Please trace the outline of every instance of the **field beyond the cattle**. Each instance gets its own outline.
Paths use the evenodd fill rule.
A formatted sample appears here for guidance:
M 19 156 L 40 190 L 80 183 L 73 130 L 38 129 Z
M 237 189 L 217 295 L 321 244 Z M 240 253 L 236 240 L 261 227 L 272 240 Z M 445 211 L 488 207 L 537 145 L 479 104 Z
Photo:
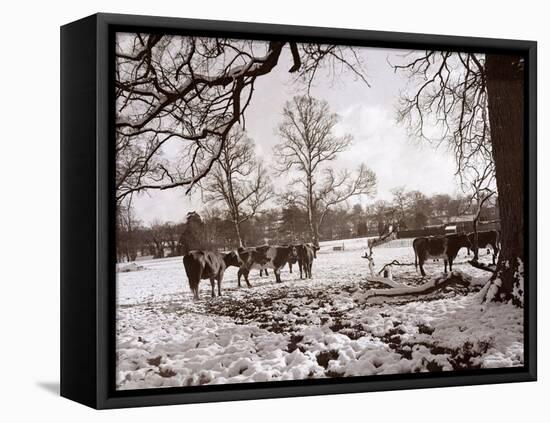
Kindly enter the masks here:
M 470 287 L 449 287 L 442 291 L 418 297 L 398 297 L 390 299 L 366 298 L 366 292 L 373 288 L 389 288 L 384 285 L 367 281 L 368 261 L 361 257 L 367 248 L 367 238 L 322 243 L 313 266 L 313 278 L 300 280 L 297 265 L 291 275 L 286 265 L 281 273 L 283 283 L 277 284 L 272 271 L 262 278 L 255 269 L 250 274 L 251 288 L 237 288 L 237 268 L 229 268 L 225 274 L 221 297 L 210 298 L 210 281 L 201 281 L 199 302 L 193 302 L 181 257 L 120 264 L 117 275 L 117 389 L 130 389 L 302 379 L 523 366 L 523 310 L 510 304 L 480 305 L 479 291 L 490 274 L 474 268 L 467 263 L 466 250 L 461 250 L 452 269 L 471 277 Z M 375 270 L 395 259 L 403 263 L 415 263 L 411 240 L 395 240 L 374 249 Z M 412 265 L 393 267 L 393 277 L 398 282 L 414 287 L 443 273 L 443 263 L 429 260 L 425 266 L 428 277 L 423 280 Z M 344 244 L 344 251 L 334 251 L 332 247 Z M 491 260 L 480 250 L 480 260 Z

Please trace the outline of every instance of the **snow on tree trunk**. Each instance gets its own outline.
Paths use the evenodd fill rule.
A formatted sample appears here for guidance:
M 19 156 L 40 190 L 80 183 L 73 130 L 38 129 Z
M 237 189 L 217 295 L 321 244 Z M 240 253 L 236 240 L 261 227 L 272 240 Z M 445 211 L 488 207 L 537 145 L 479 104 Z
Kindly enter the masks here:
M 523 215 L 524 203 L 524 72 L 522 59 L 517 56 L 488 54 L 486 58 L 486 75 L 493 156 L 495 163 L 499 208 L 501 223 L 501 249 L 496 271 L 485 288 L 484 301 L 511 301 L 518 306 L 523 306 L 524 220 Z

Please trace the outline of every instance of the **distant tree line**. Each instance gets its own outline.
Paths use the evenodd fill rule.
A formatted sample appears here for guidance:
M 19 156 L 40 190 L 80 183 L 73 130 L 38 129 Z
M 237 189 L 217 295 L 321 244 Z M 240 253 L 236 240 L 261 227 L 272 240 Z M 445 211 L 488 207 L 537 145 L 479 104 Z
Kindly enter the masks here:
M 255 214 L 239 224 L 239 231 L 237 232 L 234 217 L 231 211 L 215 207 L 208 207 L 198 213 L 193 211 L 187 214 L 184 221 L 176 223 L 170 222 L 155 222 L 146 226 L 135 219 L 131 208 L 120 208 L 117 241 L 118 261 L 133 261 L 139 256 L 149 256 L 156 258 L 180 256 L 193 249 L 229 250 L 240 246 L 243 238 L 247 240 L 247 245 L 259 245 L 264 243 L 279 244 L 302 242 L 310 239 L 310 230 L 307 209 L 296 204 L 288 204 L 281 207 L 272 207 Z M 406 191 L 403 187 L 392 189 L 393 198 L 389 201 L 380 200 L 363 207 L 359 202 L 351 206 L 341 204 L 327 211 L 322 224 L 319 228 L 319 241 L 383 235 L 388 229 L 389 225 L 398 225 L 399 230 L 419 230 L 429 226 L 443 225 L 451 219 L 466 215 L 475 216 L 477 209 L 475 201 L 465 195 L 451 196 L 445 193 L 428 196 L 418 191 Z M 494 201 L 484 207 L 480 217 L 482 221 L 494 218 L 496 206 Z
M 476 212 L 479 212 L 479 220 L 488 220 L 495 217 L 496 195 L 492 203 L 488 202 L 484 208 L 480 208 L 473 195 L 460 194 L 453 196 L 446 194 L 437 194 L 429 196 L 417 190 L 407 191 L 402 187 L 392 189 L 392 201 L 380 200 L 367 207 L 366 214 L 370 219 L 376 221 L 379 234 L 384 233 L 384 226 L 389 222 L 394 222 L 398 224 L 400 230 L 413 230 L 422 229 L 428 226 L 442 225 L 448 223 L 449 219 L 468 216 L 473 219 Z

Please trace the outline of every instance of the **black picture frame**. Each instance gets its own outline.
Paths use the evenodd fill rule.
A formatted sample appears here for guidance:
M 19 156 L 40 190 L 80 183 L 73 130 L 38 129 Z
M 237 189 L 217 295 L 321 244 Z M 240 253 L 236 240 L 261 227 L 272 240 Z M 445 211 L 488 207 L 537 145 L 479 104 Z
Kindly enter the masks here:
M 536 168 L 537 42 L 512 40 L 264 24 L 110 14 L 96 14 L 61 27 L 61 395 L 97 409 L 314 395 L 530 381 L 536 380 L 537 370 L 536 331 L 537 229 Z M 121 391 L 114 390 L 114 350 L 115 342 L 114 319 L 115 278 L 113 177 L 114 167 L 114 149 L 110 141 L 114 123 L 113 78 L 114 32 L 124 30 L 171 33 L 187 33 L 257 39 L 286 39 L 377 47 L 511 53 L 523 55 L 526 67 L 525 96 L 525 199 L 527 279 L 525 290 L 525 366 L 521 368 L 473 370 L 420 374 L 359 377 L 309 381 L 274 382 L 185 388 L 173 388 Z

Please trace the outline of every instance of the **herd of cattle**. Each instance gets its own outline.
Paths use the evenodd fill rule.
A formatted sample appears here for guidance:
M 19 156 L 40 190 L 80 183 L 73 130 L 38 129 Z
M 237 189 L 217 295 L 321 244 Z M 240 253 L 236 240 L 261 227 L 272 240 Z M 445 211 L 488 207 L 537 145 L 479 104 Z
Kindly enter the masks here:
M 312 278 L 312 265 L 319 247 L 310 243 L 276 246 L 265 245 L 256 247 L 243 247 L 227 253 L 223 253 L 201 250 L 193 250 L 184 255 L 183 262 L 191 290 L 195 300 L 199 300 L 199 285 L 201 280 L 209 279 L 211 284 L 213 298 L 215 294 L 215 285 L 217 280 L 218 295 L 221 295 L 221 286 L 225 270 L 229 267 L 233 266 L 238 268 L 238 286 L 241 287 L 241 278 L 243 277 L 248 287 L 251 287 L 248 276 L 252 269 L 260 269 L 260 276 L 264 270 L 267 276 L 267 269 L 273 269 L 277 283 L 281 281 L 280 271 L 287 263 L 292 274 L 292 265 L 298 263 L 301 278 Z M 413 247 L 415 255 L 415 268 L 419 266 L 422 276 L 426 275 L 423 266 L 427 259 L 443 258 L 446 273 L 448 262 L 451 272 L 453 262 L 461 248 L 467 248 L 468 252 L 474 248 L 475 242 L 475 233 L 468 234 L 456 234 L 441 236 L 433 236 L 416 238 L 413 242 Z M 499 250 L 499 231 L 478 231 L 477 248 L 484 248 L 491 246 L 493 250 L 493 265 Z
M 287 263 L 292 274 L 292 265 L 298 263 L 301 280 L 305 274 L 306 278 L 312 278 L 312 265 L 319 247 L 310 243 L 293 245 L 275 246 L 266 245 L 255 247 L 242 247 L 234 251 L 226 253 L 198 250 L 191 251 L 182 257 L 189 284 L 195 300 L 199 299 L 198 288 L 201 279 L 210 279 L 213 298 L 215 295 L 215 284 L 217 280 L 218 295 L 221 295 L 221 286 L 225 270 L 230 266 L 238 267 L 238 286 L 241 287 L 241 279 L 243 275 L 248 287 L 251 287 L 248 276 L 252 269 L 260 269 L 260 276 L 264 270 L 267 276 L 267 269 L 273 269 L 277 283 L 281 282 L 280 271 Z

